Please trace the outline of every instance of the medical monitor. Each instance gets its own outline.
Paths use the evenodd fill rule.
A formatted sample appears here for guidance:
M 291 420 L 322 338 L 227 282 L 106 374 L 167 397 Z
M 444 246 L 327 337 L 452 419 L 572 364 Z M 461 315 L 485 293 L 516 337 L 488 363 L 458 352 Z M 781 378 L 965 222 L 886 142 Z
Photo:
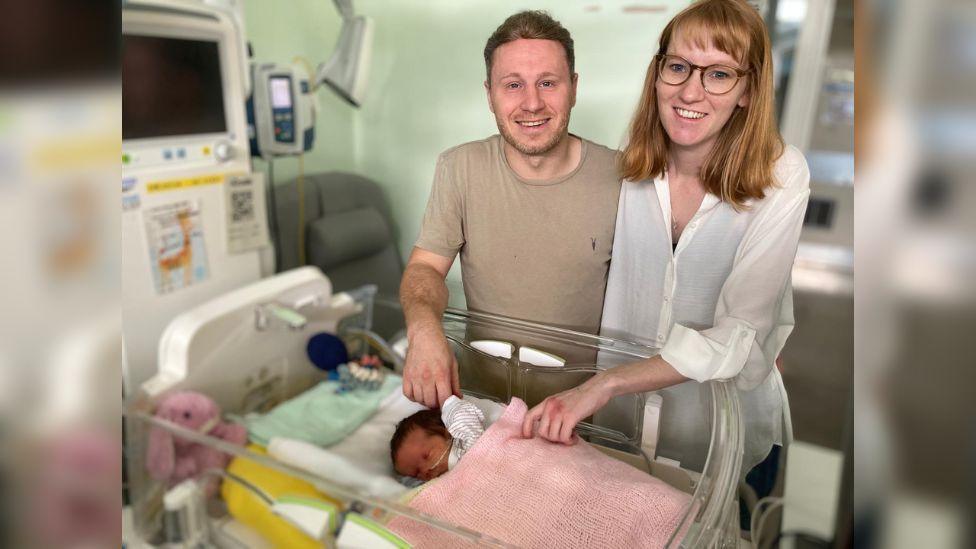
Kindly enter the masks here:
M 219 45 L 216 41 L 130 34 L 124 34 L 122 40 L 123 140 L 220 133 L 227 131 Z
M 252 63 L 253 94 L 249 101 L 249 132 L 252 154 L 264 157 L 296 155 L 306 152 L 313 146 L 315 118 L 314 97 L 308 74 L 296 64 Z

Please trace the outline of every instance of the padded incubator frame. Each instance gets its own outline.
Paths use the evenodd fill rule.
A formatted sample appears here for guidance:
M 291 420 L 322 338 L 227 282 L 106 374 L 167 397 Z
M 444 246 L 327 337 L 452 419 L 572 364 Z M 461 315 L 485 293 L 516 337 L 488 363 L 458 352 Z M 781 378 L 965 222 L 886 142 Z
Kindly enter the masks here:
M 152 412 L 163 395 L 176 390 L 196 390 L 214 398 L 226 416 L 264 409 L 297 395 L 326 377 L 306 357 L 308 337 L 322 331 L 339 335 L 353 354 L 368 350 L 402 370 L 402 360 L 389 344 L 371 331 L 373 307 L 399 307 L 376 301 L 374 287 L 333 294 L 330 282 L 316 267 L 302 267 L 261 281 L 219 297 L 175 318 L 164 332 L 159 345 L 159 372 L 124 402 L 128 494 L 136 534 L 150 543 L 161 543 L 164 486 L 146 474 L 145 457 L 150 427 L 162 429 L 180 437 L 250 460 L 309 483 L 342 503 L 337 532 L 372 512 L 406 517 L 454 534 L 461 540 L 489 546 L 508 546 L 497 539 L 416 511 L 407 505 L 359 491 L 229 443 L 153 417 Z M 656 355 L 656 350 L 637 344 L 555 328 L 494 315 L 449 309 L 444 318 L 444 329 L 458 360 L 463 393 L 504 403 L 517 396 L 531 407 L 547 396 L 582 383 L 600 369 Z M 620 396 L 578 426 L 580 436 L 607 453 L 692 494 L 692 500 L 667 547 L 737 547 L 739 534 L 737 493 L 743 444 L 743 431 L 735 386 L 726 382 L 710 382 L 711 438 L 704 471 L 688 471 L 657 462 L 641 450 L 644 395 Z M 227 515 L 219 499 L 207 503 L 212 541 L 219 546 L 262 546 L 262 539 Z M 300 313 L 296 316 L 274 316 L 281 309 Z M 560 367 L 546 360 L 547 355 L 559 359 Z M 323 543 L 334 546 L 336 532 Z

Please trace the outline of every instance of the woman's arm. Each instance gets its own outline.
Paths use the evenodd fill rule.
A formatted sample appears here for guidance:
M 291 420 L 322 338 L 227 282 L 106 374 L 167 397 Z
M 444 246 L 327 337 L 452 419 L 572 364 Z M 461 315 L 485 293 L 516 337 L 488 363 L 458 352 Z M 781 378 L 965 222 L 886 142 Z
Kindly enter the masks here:
M 537 435 L 547 440 L 572 445 L 576 440 L 573 430 L 582 419 L 594 413 L 608 403 L 613 397 L 631 393 L 651 391 L 671 386 L 688 380 L 659 355 L 645 360 L 612 368 L 598 373 L 580 386 L 549 397 L 534 407 L 526 414 L 523 424 L 523 435 L 526 439 L 532 436 L 534 425 L 538 422 Z
M 737 378 L 737 384 L 747 389 L 754 387 L 765 379 L 793 326 L 790 277 L 809 194 L 809 171 L 800 152 L 789 148 L 789 158 L 776 171 L 779 183 L 775 199 L 770 198 L 743 239 L 733 266 L 719 296 L 712 327 L 698 331 L 675 323 L 659 356 L 602 372 L 579 387 L 548 398 L 527 413 L 523 426 L 523 435 L 529 438 L 537 421 L 539 436 L 555 442 L 573 443 L 573 429 L 579 421 L 597 411 L 613 397 L 621 394 L 658 390 L 690 379 L 702 382 L 715 379 Z

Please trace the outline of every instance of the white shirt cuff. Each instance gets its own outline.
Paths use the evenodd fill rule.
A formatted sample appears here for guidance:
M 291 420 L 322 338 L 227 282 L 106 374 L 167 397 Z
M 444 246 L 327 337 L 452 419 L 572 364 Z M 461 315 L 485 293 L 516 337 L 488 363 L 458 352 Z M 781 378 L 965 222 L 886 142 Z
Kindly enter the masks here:
M 735 321 L 727 342 L 723 345 L 695 330 L 676 324 L 672 328 L 667 341 L 661 351 L 660 356 L 682 375 L 698 382 L 736 377 L 745 365 L 755 340 L 756 330 L 741 323 Z

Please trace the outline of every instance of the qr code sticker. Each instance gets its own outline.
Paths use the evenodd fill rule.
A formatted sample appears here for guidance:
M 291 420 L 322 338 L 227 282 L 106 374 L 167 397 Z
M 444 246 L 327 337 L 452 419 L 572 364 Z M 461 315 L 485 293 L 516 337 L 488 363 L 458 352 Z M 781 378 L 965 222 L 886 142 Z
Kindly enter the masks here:
M 231 193 L 232 222 L 236 222 L 249 221 L 254 219 L 254 208 L 253 195 L 251 190 L 245 191 L 237 191 Z

